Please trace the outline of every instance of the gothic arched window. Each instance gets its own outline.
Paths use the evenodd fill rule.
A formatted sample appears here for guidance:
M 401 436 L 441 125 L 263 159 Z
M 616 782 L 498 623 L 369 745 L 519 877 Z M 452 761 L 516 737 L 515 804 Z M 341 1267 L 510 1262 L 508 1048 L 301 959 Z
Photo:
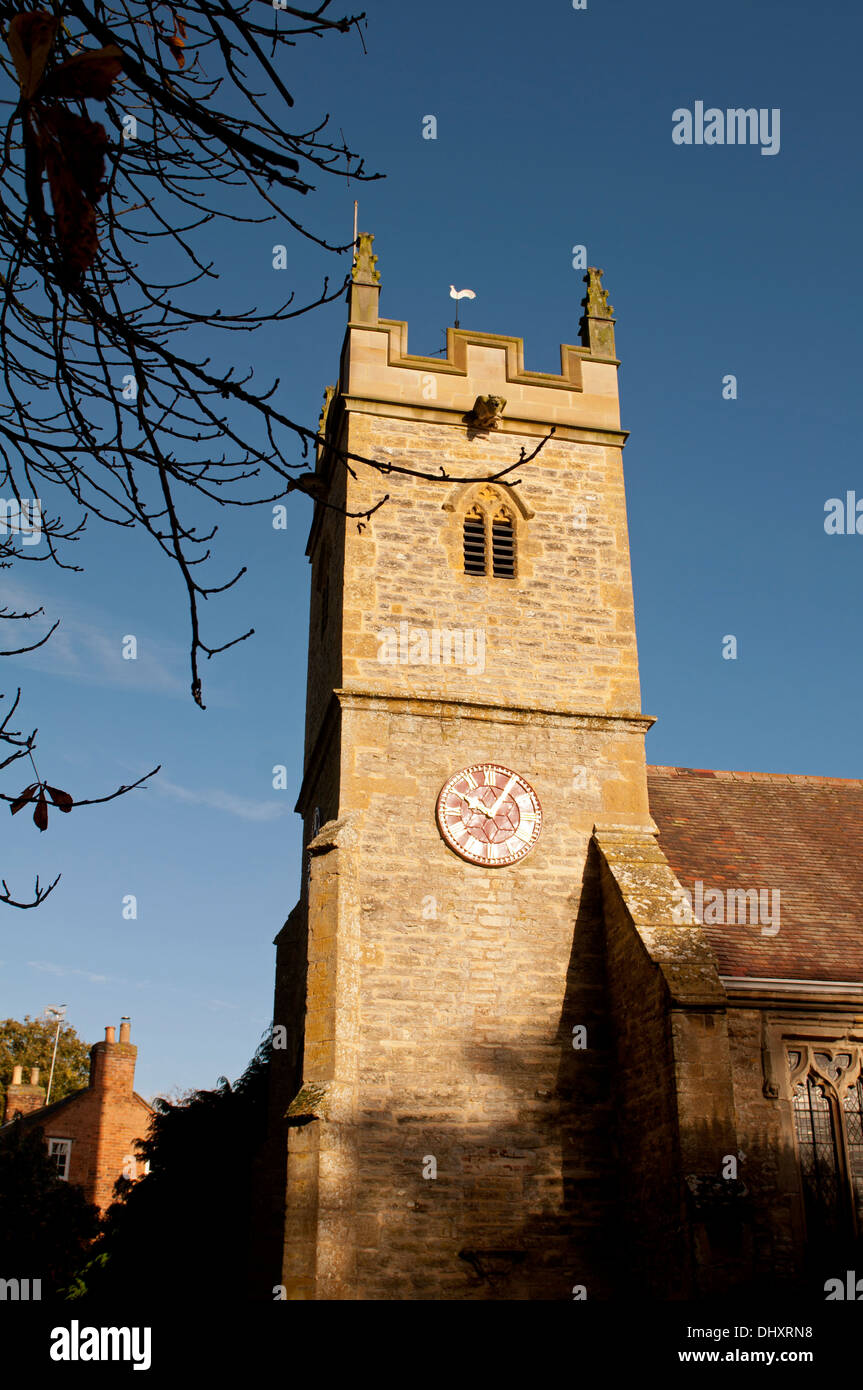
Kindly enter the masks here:
M 486 529 L 485 518 L 481 509 L 475 508 L 465 516 L 463 531 L 464 559 L 464 570 L 466 574 L 477 575 L 486 575 Z
M 836 1119 L 830 1097 L 818 1077 L 810 1073 L 795 1086 L 793 1096 L 794 1119 L 801 1176 L 807 1217 L 812 1224 L 822 1230 L 836 1231 L 842 1224 L 842 1192 Z
M 810 1242 L 818 1243 L 848 1236 L 863 1229 L 863 1078 L 860 1048 L 819 1044 L 819 1048 L 802 1046 L 788 1053 L 796 1145 Z
M 515 577 L 515 542 L 513 521 L 503 508 L 492 520 L 492 554 L 493 574 L 497 577 Z
M 463 524 L 463 547 L 464 573 L 473 576 L 490 576 L 496 578 L 514 578 L 516 574 L 516 530 L 514 514 L 504 503 L 500 492 L 487 485 L 481 489 L 471 507 L 465 514 Z

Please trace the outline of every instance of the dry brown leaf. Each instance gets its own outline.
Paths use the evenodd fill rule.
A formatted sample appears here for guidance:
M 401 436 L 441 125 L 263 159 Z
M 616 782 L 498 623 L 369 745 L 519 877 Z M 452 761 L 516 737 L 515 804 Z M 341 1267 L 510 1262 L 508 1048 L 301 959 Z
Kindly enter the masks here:
M 174 22 L 174 34 L 166 41 L 174 54 L 179 68 L 183 68 L 185 64 L 185 56 L 183 50 L 185 45 L 186 27 L 184 19 L 172 11 Z
M 43 10 L 37 10 L 17 15 L 10 22 L 7 35 L 7 42 L 15 67 L 23 97 L 29 100 L 39 86 L 58 26 L 58 21 Z
M 36 783 L 26 787 L 22 793 L 10 804 L 10 811 L 12 815 L 17 814 L 24 806 L 30 802 L 38 788 L 40 784 Z
M 73 807 L 74 803 L 72 796 L 66 792 L 46 784 L 46 789 L 49 794 L 54 805 L 61 811 L 65 813 L 70 812 Z
M 104 157 L 108 147 L 107 135 L 101 125 L 57 107 L 44 115 L 42 128 L 47 137 L 44 147 L 44 157 L 53 206 L 56 235 L 66 267 L 77 275 L 86 271 L 94 260 L 98 247 L 95 206 L 103 191 Z
M 66 61 L 54 70 L 45 81 L 40 95 L 63 98 L 105 100 L 110 95 L 113 84 L 122 69 L 123 61 L 121 50 L 114 44 L 101 49 L 78 54 Z

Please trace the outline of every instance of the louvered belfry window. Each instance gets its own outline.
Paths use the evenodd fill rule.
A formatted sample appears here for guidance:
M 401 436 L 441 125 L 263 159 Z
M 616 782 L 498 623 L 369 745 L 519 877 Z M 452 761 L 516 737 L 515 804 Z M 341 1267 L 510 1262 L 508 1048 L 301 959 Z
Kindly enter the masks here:
M 501 513 L 492 520 L 492 560 L 493 576 L 498 577 L 514 577 L 515 567 L 514 531 L 512 521 L 505 514 Z
M 515 524 L 511 512 L 504 504 L 500 493 L 486 486 L 464 518 L 463 533 L 464 573 L 471 576 L 491 576 L 497 578 L 514 578 L 516 574 L 516 539 Z
M 486 547 L 485 518 L 481 512 L 474 510 L 464 518 L 464 570 L 467 575 L 486 575 Z

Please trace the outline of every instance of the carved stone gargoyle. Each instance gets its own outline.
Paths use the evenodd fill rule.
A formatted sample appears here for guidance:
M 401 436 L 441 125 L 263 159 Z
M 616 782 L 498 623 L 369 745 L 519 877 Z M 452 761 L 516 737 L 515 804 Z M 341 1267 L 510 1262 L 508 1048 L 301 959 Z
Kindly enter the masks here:
M 477 396 L 472 410 L 466 417 L 468 422 L 474 429 L 483 430 L 497 429 L 506 404 L 506 399 L 493 395 Z

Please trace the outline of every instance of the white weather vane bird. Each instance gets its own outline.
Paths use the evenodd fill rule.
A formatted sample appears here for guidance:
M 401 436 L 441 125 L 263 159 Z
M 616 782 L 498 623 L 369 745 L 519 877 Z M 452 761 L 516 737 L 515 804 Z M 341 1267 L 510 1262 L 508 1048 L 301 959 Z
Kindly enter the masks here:
M 476 295 L 474 291 L 468 288 L 458 290 L 451 283 L 450 288 L 450 297 L 456 301 L 456 308 L 455 327 L 459 328 L 458 307 L 458 301 L 464 298 L 475 299 Z

